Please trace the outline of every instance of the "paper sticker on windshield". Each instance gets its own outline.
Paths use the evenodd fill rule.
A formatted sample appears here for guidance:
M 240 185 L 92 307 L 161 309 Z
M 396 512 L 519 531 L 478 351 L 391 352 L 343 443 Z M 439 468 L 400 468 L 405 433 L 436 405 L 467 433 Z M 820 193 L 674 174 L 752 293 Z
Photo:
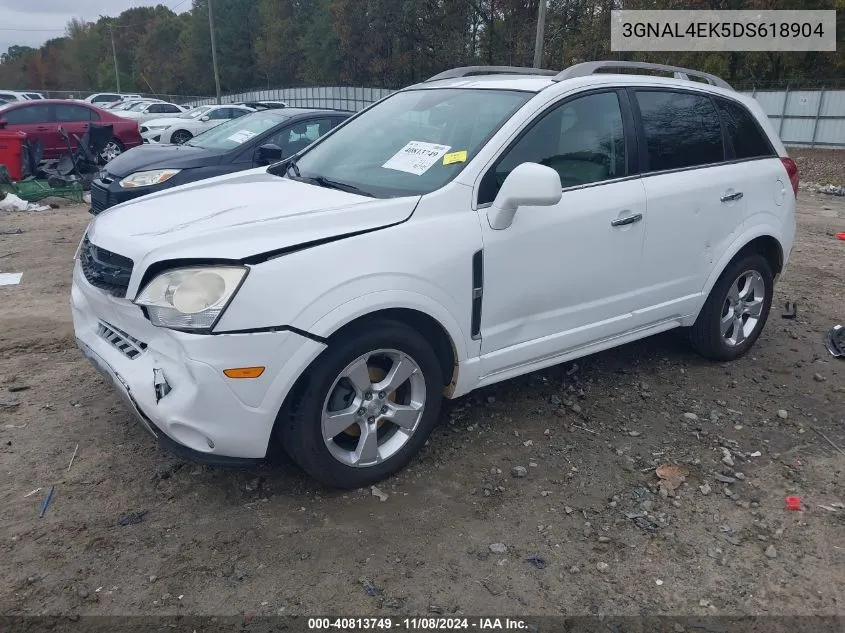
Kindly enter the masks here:
M 451 147 L 449 146 L 418 141 L 410 141 L 397 153 L 382 165 L 383 168 L 406 172 L 420 176 L 441 159 Z
M 245 142 L 255 136 L 256 136 L 256 133 L 248 130 L 240 130 L 232 134 L 226 139 L 240 144 Z
M 463 151 L 452 152 L 444 155 L 443 160 L 443 166 L 447 165 L 466 162 L 469 153 L 465 150 L 461 150 Z

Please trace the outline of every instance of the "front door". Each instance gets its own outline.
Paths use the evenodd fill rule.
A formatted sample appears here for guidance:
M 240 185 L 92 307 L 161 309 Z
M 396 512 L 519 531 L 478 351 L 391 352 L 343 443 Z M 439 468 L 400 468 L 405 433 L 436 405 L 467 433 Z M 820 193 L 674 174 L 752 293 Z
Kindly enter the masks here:
M 510 147 L 483 178 L 479 196 L 483 242 L 483 278 L 481 327 L 482 379 L 518 371 L 520 367 L 547 360 L 583 346 L 627 331 L 638 296 L 638 274 L 642 255 L 646 208 L 643 184 L 635 174 L 630 111 L 626 95 L 613 89 L 569 98 L 539 116 L 526 132 Z M 564 190 L 560 203 L 550 207 L 520 207 L 511 226 L 503 230 L 491 229 L 484 205 L 492 201 L 506 176 L 519 164 L 531 161 L 552 167 L 559 173 Z

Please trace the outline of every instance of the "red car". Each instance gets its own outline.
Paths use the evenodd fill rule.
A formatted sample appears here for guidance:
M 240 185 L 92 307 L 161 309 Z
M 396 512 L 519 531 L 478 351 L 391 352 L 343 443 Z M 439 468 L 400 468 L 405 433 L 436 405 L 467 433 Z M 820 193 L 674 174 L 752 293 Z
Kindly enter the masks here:
M 106 146 L 101 155 L 102 159 L 107 162 L 126 150 L 143 144 L 137 121 L 123 118 L 87 103 L 64 100 L 36 100 L 21 102 L 13 102 L 0 106 L 0 128 L 27 133 L 28 140 L 41 141 L 44 149 L 43 159 L 58 158 L 67 151 L 67 145 L 58 130 L 61 125 L 70 136 L 73 145 L 73 133 L 81 137 L 91 122 L 113 125 L 113 137 Z

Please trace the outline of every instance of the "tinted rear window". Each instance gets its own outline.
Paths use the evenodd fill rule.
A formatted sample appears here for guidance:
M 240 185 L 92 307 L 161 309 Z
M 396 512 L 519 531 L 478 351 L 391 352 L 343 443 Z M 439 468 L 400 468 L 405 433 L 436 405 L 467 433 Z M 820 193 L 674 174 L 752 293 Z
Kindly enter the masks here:
M 774 151 L 752 114 L 743 105 L 719 99 L 717 104 L 728 133 L 733 150 L 734 158 L 743 159 L 772 156 L 774 155 Z
M 642 118 L 648 155 L 648 171 L 660 171 L 718 163 L 724 160 L 723 138 L 719 116 L 711 99 L 707 96 L 678 92 L 637 90 L 636 96 Z

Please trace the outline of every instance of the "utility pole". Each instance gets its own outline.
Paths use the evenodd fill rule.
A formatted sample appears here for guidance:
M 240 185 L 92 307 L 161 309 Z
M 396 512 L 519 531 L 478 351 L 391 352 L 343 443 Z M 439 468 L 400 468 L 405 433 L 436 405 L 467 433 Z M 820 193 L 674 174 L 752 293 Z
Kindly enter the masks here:
M 113 53 L 113 57 L 115 73 L 116 81 L 117 92 L 120 93 L 121 92 L 120 81 L 116 51 L 113 33 L 113 29 L 111 23 L 109 23 L 110 34 Z
M 537 27 L 535 43 L 534 61 L 533 66 L 536 68 L 541 68 L 543 63 L 544 30 L 547 6 L 547 0 L 539 0 Z
M 211 45 L 213 69 L 216 87 L 216 100 L 217 104 L 221 104 L 221 92 L 217 61 L 215 32 L 214 28 L 212 4 L 212 0 L 208 0 L 208 11 Z

